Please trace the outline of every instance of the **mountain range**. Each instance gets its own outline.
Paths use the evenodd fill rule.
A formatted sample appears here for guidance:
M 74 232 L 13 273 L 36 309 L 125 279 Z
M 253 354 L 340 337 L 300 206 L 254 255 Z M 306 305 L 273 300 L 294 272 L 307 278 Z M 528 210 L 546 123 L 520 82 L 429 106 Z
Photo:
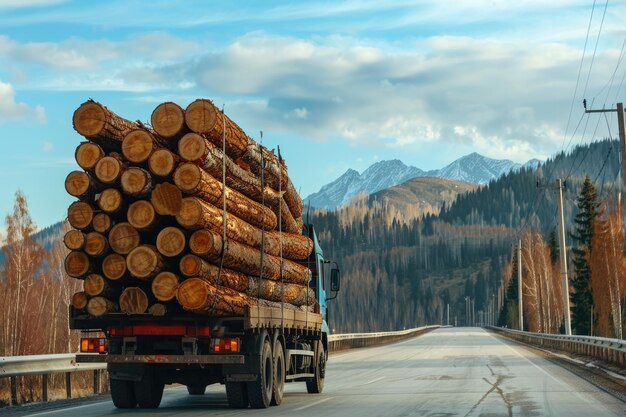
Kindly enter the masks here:
M 438 170 L 425 171 L 413 166 L 408 166 L 398 159 L 377 162 L 361 173 L 353 169 L 349 169 L 337 179 L 321 187 L 319 191 L 304 198 L 305 203 L 317 208 L 334 209 L 344 205 L 360 194 L 370 195 L 384 189 L 398 185 L 417 177 L 437 177 L 482 185 L 512 170 L 517 170 L 524 167 L 535 168 L 542 162 L 536 159 L 530 160 L 524 164 L 520 164 L 507 160 L 498 160 L 489 158 L 476 153 L 471 153 Z

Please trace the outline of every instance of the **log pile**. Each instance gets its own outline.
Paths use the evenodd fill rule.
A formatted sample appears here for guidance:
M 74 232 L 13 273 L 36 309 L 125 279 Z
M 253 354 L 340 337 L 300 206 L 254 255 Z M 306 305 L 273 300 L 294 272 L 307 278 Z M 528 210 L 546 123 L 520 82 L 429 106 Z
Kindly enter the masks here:
M 75 158 L 80 169 L 69 173 L 65 182 L 66 191 L 78 200 L 68 207 L 68 221 L 73 228 L 63 238 L 69 252 L 65 260 L 65 271 L 70 278 L 83 280 L 83 291 L 72 295 L 72 307 L 94 317 L 110 313 L 143 314 L 165 316 L 185 313 L 211 315 L 241 315 L 246 307 L 277 305 L 291 309 L 312 311 L 316 295 L 309 285 L 311 273 L 306 266 L 313 249 L 313 241 L 303 234 L 302 201 L 288 176 L 284 161 L 246 135 L 244 131 L 209 100 L 199 98 L 185 109 L 172 102 L 160 103 L 151 114 L 151 127 L 122 118 L 101 104 L 91 100 L 80 105 L 73 115 L 73 127 L 85 139 L 76 147 Z

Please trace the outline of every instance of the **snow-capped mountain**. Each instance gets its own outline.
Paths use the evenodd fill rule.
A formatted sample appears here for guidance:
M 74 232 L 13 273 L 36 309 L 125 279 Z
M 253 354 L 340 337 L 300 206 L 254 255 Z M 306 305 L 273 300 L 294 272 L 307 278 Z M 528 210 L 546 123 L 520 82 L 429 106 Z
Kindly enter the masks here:
M 314 193 L 305 198 L 305 203 L 314 207 L 331 209 L 342 206 L 348 202 L 359 193 L 364 193 L 371 194 L 375 192 L 404 182 L 412 178 L 424 175 L 424 171 L 412 166 L 407 166 L 399 160 L 391 160 L 387 161 L 381 161 L 372 165 L 361 174 L 352 169 L 348 169 L 344 174 L 334 181 L 324 186 L 316 193 Z
M 535 159 L 529 161 L 523 165 L 507 160 L 497 160 L 485 157 L 477 153 L 472 153 L 457 160 L 439 170 L 425 171 L 412 166 L 408 166 L 399 160 L 381 161 L 374 164 L 360 174 L 352 169 L 347 170 L 344 174 L 334 181 L 324 186 L 317 192 L 310 195 L 303 200 L 312 207 L 332 209 L 343 206 L 360 193 L 370 194 L 402 183 L 416 177 L 425 176 L 439 177 L 478 184 L 484 184 L 510 171 L 525 168 L 535 168 L 542 162 Z

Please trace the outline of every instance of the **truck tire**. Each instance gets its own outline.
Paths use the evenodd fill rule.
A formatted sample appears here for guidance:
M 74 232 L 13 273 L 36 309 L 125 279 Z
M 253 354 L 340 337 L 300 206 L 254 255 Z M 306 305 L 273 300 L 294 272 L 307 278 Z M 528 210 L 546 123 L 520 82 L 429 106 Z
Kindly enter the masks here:
M 228 403 L 230 408 L 237 409 L 243 409 L 248 407 L 249 402 L 247 388 L 246 383 L 242 382 L 225 382 Z
M 204 395 L 206 391 L 206 386 L 201 384 L 199 385 L 187 385 L 187 389 L 189 394 L 192 395 Z
M 313 374 L 314 372 L 314 377 L 306 379 L 307 392 L 313 394 L 318 394 L 322 392 L 324 386 L 325 374 L 326 354 L 321 343 L 318 343 L 315 356 L 314 367 Z
M 269 340 L 266 339 L 263 344 L 259 358 L 260 362 L 260 372 L 256 381 L 250 382 L 247 383 L 247 387 L 250 404 L 252 408 L 260 409 L 269 407 L 272 399 L 273 381 L 274 372 L 273 369 L 273 359 L 271 346 Z
M 116 408 L 123 409 L 136 408 L 137 403 L 134 390 L 133 381 L 129 381 L 116 379 L 110 379 L 109 382 L 112 401 Z
M 285 368 L 285 359 L 282 344 L 277 340 L 274 345 L 273 360 L 273 367 L 274 373 L 271 405 L 276 406 L 281 404 L 282 402 L 284 390 L 286 369 Z
M 143 380 L 134 382 L 135 397 L 140 408 L 158 408 L 162 399 L 164 388 L 164 383 L 155 378 L 151 372 L 144 375 Z

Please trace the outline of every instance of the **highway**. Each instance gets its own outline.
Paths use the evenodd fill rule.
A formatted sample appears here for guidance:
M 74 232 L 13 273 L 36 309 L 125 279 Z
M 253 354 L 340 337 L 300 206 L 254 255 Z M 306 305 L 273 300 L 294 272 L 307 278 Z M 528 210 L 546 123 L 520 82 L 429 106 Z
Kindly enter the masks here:
M 220 385 L 210 386 L 204 396 L 188 396 L 185 386 L 166 389 L 161 406 L 158 410 L 116 410 L 110 401 L 100 400 L 76 406 L 71 404 L 61 409 L 50 410 L 47 405 L 30 406 L 26 415 L 53 416 L 136 416 L 151 415 L 184 416 L 319 416 L 544 416 L 626 416 L 626 404 L 563 368 L 522 346 L 478 328 L 445 328 L 399 343 L 378 347 L 341 352 L 331 355 L 328 365 L 324 392 L 319 395 L 307 394 L 303 383 L 287 384 L 282 406 L 262 410 L 231 410 L 227 406 L 224 388 Z

